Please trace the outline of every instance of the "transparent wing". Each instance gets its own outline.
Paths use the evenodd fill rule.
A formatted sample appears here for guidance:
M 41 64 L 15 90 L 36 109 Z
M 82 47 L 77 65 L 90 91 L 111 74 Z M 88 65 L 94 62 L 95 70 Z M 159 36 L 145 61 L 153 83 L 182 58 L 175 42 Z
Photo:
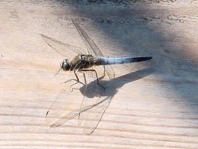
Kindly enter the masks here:
M 74 109 L 80 108 L 79 107 L 81 103 L 81 99 L 80 101 L 79 98 L 82 99 L 82 95 L 79 90 L 73 89 L 72 91 L 72 85 L 76 83 L 76 78 L 74 78 L 74 75 L 72 71 L 71 73 L 68 77 L 67 82 L 62 82 L 64 83 L 58 84 L 64 86 L 63 89 L 58 95 L 47 111 L 45 120 L 46 122 L 50 127 L 59 126 L 60 124 L 58 123 L 62 116 L 66 115 L 72 111 Z M 79 83 L 75 85 L 82 87 L 82 84 Z
M 91 134 L 97 127 L 110 102 L 111 102 L 112 96 L 107 96 L 106 92 L 105 92 L 104 88 L 103 88 L 97 84 L 96 75 L 94 71 L 87 71 L 86 74 L 86 83 L 87 81 L 86 89 L 84 93 L 84 98 L 81 105 L 81 108 L 79 116 L 79 126 L 83 127 L 84 133 L 87 134 Z M 87 107 L 86 109 L 85 111 L 85 107 Z M 102 85 L 101 83 L 100 85 Z
M 95 112 L 94 115 L 91 116 L 95 118 L 91 120 L 93 121 L 85 121 L 85 125 L 82 127 L 86 127 L 84 129 L 84 133 L 87 134 L 91 134 L 97 127 L 106 109 L 111 101 L 112 98 L 110 97 L 107 98 L 105 98 L 99 102 L 92 105 L 86 106 L 76 110 L 70 112 L 66 114 L 64 113 L 61 114 L 58 119 L 54 120 L 50 127 L 56 127 L 60 126 L 70 120 L 76 117 L 77 116 L 82 115 L 80 114 L 94 108 L 97 109 L 99 110 L 97 111 L 93 111 Z M 90 118 L 90 115 L 89 116 Z
M 95 72 L 91 71 L 86 71 L 85 76 L 86 76 L 85 81 L 88 84 L 81 87 L 81 91 L 84 95 L 83 101 L 82 102 L 80 106 L 79 104 L 77 110 L 70 110 L 74 108 L 70 108 L 72 104 L 72 103 L 62 102 L 60 101 L 56 101 L 50 109 L 46 116 L 47 118 L 51 120 L 50 122 L 50 126 L 53 127 L 57 127 L 63 124 L 69 120 L 74 118 L 74 117 L 78 116 L 79 120 L 79 126 L 82 126 L 85 134 L 91 134 L 97 127 L 106 109 L 110 103 L 112 98 L 112 96 L 108 96 L 105 94 L 105 90 L 100 86 L 98 86 L 96 81 Z M 74 93 L 72 92 L 63 93 L 68 95 L 66 97 L 70 97 L 69 93 Z M 65 97 L 60 97 L 62 94 L 56 99 L 59 100 Z M 72 94 L 73 98 L 76 98 L 76 94 Z M 71 100 L 75 100 L 70 98 L 71 99 L 70 102 L 71 102 Z
M 96 44 L 88 35 L 79 25 L 76 21 L 72 19 L 72 21 L 78 32 L 82 38 L 87 48 L 89 54 L 99 57 L 104 57 L 104 56 L 97 45 Z M 115 78 L 115 74 L 114 70 L 112 66 L 108 65 L 109 66 L 104 66 L 104 70 L 106 74 L 107 74 L 110 79 L 111 79 Z
M 77 54 L 81 54 L 82 50 L 81 48 L 67 44 L 66 44 L 62 42 L 47 36 L 42 34 L 40 34 L 45 42 L 53 49 L 65 57 L 72 57 L 73 55 L 70 54 L 72 53 L 76 54 L 73 56 L 76 56 Z
M 109 105 L 111 101 L 112 97 L 107 97 L 103 98 L 99 98 L 92 108 L 89 109 L 87 113 L 87 115 L 84 125 L 84 129 L 83 129 L 85 134 L 92 134 L 97 127 L 101 120 L 105 112 L 105 111 Z

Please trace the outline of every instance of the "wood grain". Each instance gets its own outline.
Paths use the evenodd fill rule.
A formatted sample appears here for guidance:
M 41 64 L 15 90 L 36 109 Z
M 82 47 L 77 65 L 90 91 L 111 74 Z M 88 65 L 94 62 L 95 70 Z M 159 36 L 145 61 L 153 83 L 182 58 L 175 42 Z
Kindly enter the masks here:
M 117 4 L 112 2 L 103 3 L 74 2 L 42 1 L 1 1 L 0 3 L 0 72 L 0 148 L 94 148 L 104 148 L 115 149 L 126 148 L 133 149 L 178 148 L 198 149 L 198 49 L 198 33 L 197 29 L 198 23 L 198 8 L 195 1 L 183 3 L 176 2 L 171 5 L 164 3 L 144 5 L 146 4 L 123 3 Z M 71 45 L 81 47 L 83 52 L 87 49 L 72 23 L 70 18 L 75 18 L 81 26 L 97 44 L 105 56 L 154 56 L 151 61 L 136 64 L 118 65 L 114 67 L 116 78 L 106 83 L 107 91 L 113 98 L 97 128 L 92 135 L 85 135 L 82 128 L 78 126 L 77 117 L 59 127 L 51 128 L 45 121 L 45 114 L 51 104 L 62 89 L 65 84 L 59 84 L 65 81 L 68 76 L 66 72 L 61 72 L 54 78 L 54 74 L 58 71 L 60 62 L 65 58 L 52 49 L 45 43 L 40 34 L 46 35 Z M 83 93 L 76 92 L 69 96 L 63 94 L 62 98 L 68 105 L 59 108 L 74 110 L 81 104 Z

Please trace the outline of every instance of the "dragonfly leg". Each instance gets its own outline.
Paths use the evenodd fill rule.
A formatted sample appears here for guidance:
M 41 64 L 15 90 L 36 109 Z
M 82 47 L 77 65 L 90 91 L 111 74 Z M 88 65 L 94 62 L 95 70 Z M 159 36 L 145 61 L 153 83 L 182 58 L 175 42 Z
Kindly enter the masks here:
M 76 70 L 74 70 L 74 73 L 76 77 L 78 83 L 79 81 L 80 83 Z
M 75 77 L 76 75 L 77 83 L 79 82 L 84 85 L 86 85 L 80 81 L 78 77 L 77 72 L 80 72 L 80 69 L 83 68 L 86 63 L 82 63 L 82 61 L 78 61 L 80 62 L 75 66 L 74 71 Z M 83 75 L 84 77 L 84 72 Z
M 73 79 L 71 79 L 64 82 L 62 83 L 67 83 L 68 82 L 76 80 L 74 81 L 78 82 L 74 84 L 77 84 L 79 81 L 81 83 L 79 80 L 79 79 L 77 75 L 76 70 L 79 70 L 76 68 L 78 68 L 81 62 L 80 60 L 74 68 L 73 68 L 76 79 L 77 80 Z M 71 69 L 70 71 L 72 71 Z
M 81 72 L 78 70 L 81 70 L 79 69 L 85 65 L 81 63 L 81 61 L 79 61 L 79 63 L 75 66 L 74 71 L 74 72 L 76 79 L 76 83 L 75 83 L 71 85 L 70 84 L 70 90 L 73 91 L 73 89 L 71 89 L 72 87 L 73 86 L 77 84 L 78 83 L 82 84 L 83 85 L 87 84 L 86 83 L 85 81 L 85 84 L 79 80 L 79 78 L 77 74 L 77 72 Z M 84 72 L 83 75 L 85 78 Z
M 78 81 L 75 79 L 72 79 L 68 80 L 64 82 L 63 82 L 59 84 L 66 83 L 67 83 L 71 81 Z
M 85 73 L 81 71 L 78 71 L 83 74 L 85 85 L 87 85 L 87 82 L 85 77 Z
M 105 77 L 105 65 L 103 65 L 104 72 L 103 73 L 103 77 Z
M 79 83 L 83 85 L 86 85 L 84 83 L 80 81 L 78 77 L 77 72 L 74 71 L 74 73 L 77 79 L 75 83 L 71 85 L 70 86 L 70 91 L 73 91 L 73 88 L 72 87 L 77 84 Z M 72 88 L 72 89 L 71 90 L 71 88 Z
M 87 69 L 89 70 L 80 70 L 83 71 L 91 71 L 95 72 L 97 79 L 97 85 L 98 85 L 104 89 L 105 91 L 105 87 L 102 86 L 99 82 L 98 76 L 96 70 L 92 69 Z

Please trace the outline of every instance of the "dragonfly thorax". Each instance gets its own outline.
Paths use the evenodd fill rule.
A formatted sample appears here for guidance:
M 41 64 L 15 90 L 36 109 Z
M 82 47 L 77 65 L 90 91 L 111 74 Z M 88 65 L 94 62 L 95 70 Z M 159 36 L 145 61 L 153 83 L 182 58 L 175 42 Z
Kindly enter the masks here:
M 69 61 L 66 59 L 64 59 L 63 62 L 60 63 L 60 67 L 65 71 L 71 70 L 70 69 L 71 67 Z

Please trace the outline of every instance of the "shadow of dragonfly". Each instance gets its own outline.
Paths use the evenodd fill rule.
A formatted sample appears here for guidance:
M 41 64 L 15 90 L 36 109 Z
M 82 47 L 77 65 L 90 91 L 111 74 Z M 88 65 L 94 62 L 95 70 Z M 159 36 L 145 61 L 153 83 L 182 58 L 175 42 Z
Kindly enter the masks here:
M 58 108 L 61 106 L 60 97 L 57 97 L 49 109 L 46 114 L 46 118 L 50 120 L 50 127 L 58 127 L 64 123 L 68 120 L 78 116 L 79 120 L 79 126 L 82 126 L 85 134 L 91 134 L 97 127 L 106 109 L 110 103 L 112 98 L 116 94 L 108 94 L 107 90 L 105 86 L 101 84 L 102 82 L 105 84 L 110 81 L 115 79 L 115 74 L 114 70 L 111 65 L 116 64 L 120 64 L 146 61 L 152 59 L 152 57 L 134 57 L 136 58 L 128 57 L 122 57 L 110 58 L 104 57 L 102 53 L 95 43 L 88 35 L 79 25 L 75 20 L 71 19 L 75 27 L 82 38 L 87 48 L 87 54 L 81 53 L 82 49 L 78 47 L 69 45 L 45 35 L 40 34 L 44 40 L 48 45 L 59 53 L 64 56 L 68 56 L 68 50 L 73 51 L 76 55 L 71 61 L 64 59 L 60 66 L 61 67 L 59 71 L 62 70 L 71 72 L 75 75 L 75 79 L 70 79 L 71 74 L 68 79 L 65 83 L 69 84 L 69 90 L 75 85 L 79 83 L 83 85 L 80 90 L 84 97 L 79 109 L 72 112 L 65 111 L 67 112 L 63 112 Z M 96 70 L 93 66 L 102 66 L 103 70 L 103 76 L 99 77 Z M 79 78 L 80 72 L 83 76 L 84 81 L 82 82 Z M 72 91 L 67 91 L 68 97 Z M 75 83 L 71 84 L 68 82 L 73 82 L 71 81 L 75 81 Z M 64 89 L 61 93 L 65 93 Z

